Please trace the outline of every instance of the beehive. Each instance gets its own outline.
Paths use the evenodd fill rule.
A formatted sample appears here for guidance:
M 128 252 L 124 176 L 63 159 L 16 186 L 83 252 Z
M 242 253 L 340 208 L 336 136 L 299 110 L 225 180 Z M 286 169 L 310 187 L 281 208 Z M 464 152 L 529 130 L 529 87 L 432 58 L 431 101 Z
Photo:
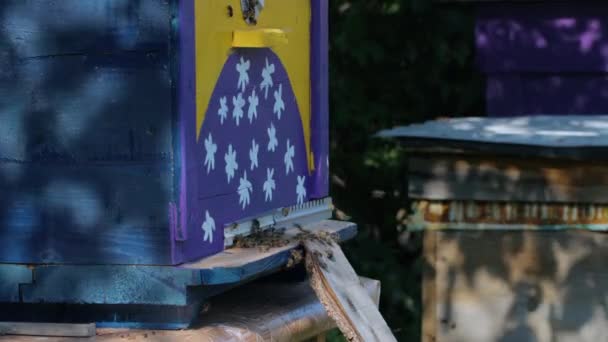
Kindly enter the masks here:
M 9 0 L 0 2 L 0 187 L 0 263 L 35 263 L 173 265 L 218 253 L 224 249 L 225 227 L 286 207 L 301 206 L 328 196 L 327 27 L 326 1 L 294 0 L 239 1 L 235 0 L 105 0 L 93 1 Z
M 423 341 L 501 341 L 505 342 L 567 340 L 575 341 L 606 340 L 606 306 L 603 300 L 608 292 L 605 261 L 608 254 L 608 204 L 607 116 L 525 116 L 514 118 L 465 118 L 436 121 L 385 131 L 380 135 L 402 139 L 408 151 L 408 191 L 411 207 L 407 228 L 424 232 L 423 323 Z
M 477 9 L 475 37 L 478 67 L 486 77 L 486 104 L 488 115 L 511 116 L 541 114 L 604 114 L 608 105 L 606 94 L 607 82 L 606 33 L 608 6 L 604 1 L 481 1 L 476 4 Z

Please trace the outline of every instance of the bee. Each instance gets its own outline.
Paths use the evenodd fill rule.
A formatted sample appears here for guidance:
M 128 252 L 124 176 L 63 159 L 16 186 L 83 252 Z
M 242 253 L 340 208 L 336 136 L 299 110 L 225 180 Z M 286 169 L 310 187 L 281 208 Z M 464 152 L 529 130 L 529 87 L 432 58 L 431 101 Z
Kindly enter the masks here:
M 303 261 L 303 255 L 302 251 L 298 249 L 295 249 L 290 252 L 290 256 L 287 263 L 286 268 L 291 268 Z
M 257 24 L 256 15 L 256 8 L 259 4 L 259 0 L 245 0 L 243 3 L 243 17 L 246 22 L 253 25 Z
M 251 232 L 252 234 L 256 234 L 261 233 L 261 226 L 259 220 L 255 219 L 252 222 L 251 228 Z
M 304 228 L 301 224 L 297 223 L 294 223 L 294 227 L 295 227 L 302 232 L 308 233 L 306 232 L 309 232 L 305 229 Z
M 211 304 L 209 302 L 205 302 L 202 306 L 200 312 L 203 313 L 207 313 L 211 308 Z

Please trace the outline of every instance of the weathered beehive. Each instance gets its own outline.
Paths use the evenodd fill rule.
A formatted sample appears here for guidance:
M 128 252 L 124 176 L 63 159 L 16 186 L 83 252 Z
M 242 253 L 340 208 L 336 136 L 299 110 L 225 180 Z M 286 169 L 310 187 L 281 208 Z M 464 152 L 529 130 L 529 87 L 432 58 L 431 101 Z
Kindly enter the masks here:
M 219 0 L 87 1 L 10 0 L 0 3 L 0 189 L 0 263 L 84 263 L 173 265 L 223 251 L 225 226 L 245 219 L 258 217 L 275 209 L 294 206 L 327 196 L 327 106 L 326 15 L 323 1 L 296 0 L 259 2 L 245 21 L 243 7 L 258 1 Z
M 427 263 L 423 284 L 423 341 L 447 342 L 452 341 L 551 341 L 558 340 L 581 341 L 606 340 L 608 311 L 605 301 L 608 291 L 605 261 L 608 255 L 608 147 L 608 116 L 534 116 L 511 118 L 466 118 L 429 122 L 382 132 L 380 136 L 402 138 L 408 152 L 408 190 L 411 206 L 408 229 L 425 231 L 424 255 Z

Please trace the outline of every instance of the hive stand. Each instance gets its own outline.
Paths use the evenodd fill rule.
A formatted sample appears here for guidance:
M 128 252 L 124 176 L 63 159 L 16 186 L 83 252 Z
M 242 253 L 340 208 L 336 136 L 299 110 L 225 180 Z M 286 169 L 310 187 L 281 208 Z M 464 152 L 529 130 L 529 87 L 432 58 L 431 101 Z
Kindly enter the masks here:
M 28 321 L 32 322 L 79 323 L 96 322 L 98 327 L 119 328 L 180 329 L 188 327 L 199 314 L 207 299 L 253 279 L 275 272 L 286 266 L 294 250 L 300 247 L 297 241 L 287 245 L 263 251 L 257 248 L 233 248 L 208 258 L 174 267 L 167 266 L 117 265 L 30 265 L 0 264 L 0 321 Z M 356 233 L 356 224 L 327 220 L 303 227 L 310 232 L 323 231 L 336 234 L 341 241 L 354 237 Z M 294 236 L 300 230 L 294 228 L 287 231 L 285 237 Z

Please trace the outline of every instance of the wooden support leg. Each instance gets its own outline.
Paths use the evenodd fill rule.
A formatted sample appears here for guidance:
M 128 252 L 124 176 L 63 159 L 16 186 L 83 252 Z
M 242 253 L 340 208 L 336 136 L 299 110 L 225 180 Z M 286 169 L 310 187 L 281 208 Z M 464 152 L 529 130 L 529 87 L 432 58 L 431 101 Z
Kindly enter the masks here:
M 437 340 L 436 331 L 437 316 L 436 287 L 436 279 L 435 275 L 436 269 L 436 254 L 437 236 L 438 232 L 428 231 L 424 232 L 423 252 L 424 260 L 422 292 L 423 311 L 422 322 L 422 342 L 434 342 Z

